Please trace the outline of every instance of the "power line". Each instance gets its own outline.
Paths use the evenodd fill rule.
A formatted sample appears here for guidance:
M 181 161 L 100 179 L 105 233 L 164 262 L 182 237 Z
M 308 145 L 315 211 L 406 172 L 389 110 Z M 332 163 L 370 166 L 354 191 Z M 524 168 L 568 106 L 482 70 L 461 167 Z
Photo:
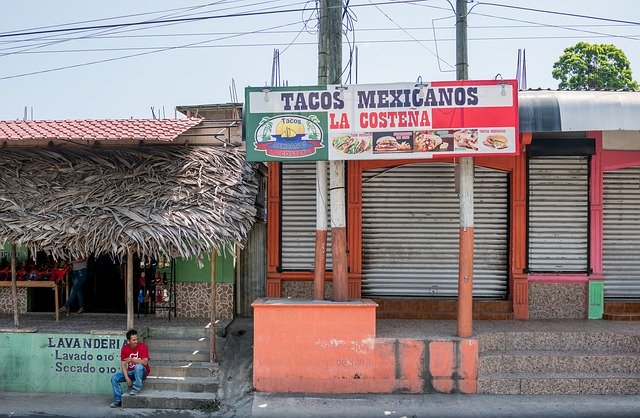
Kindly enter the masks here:
M 184 48 L 216 41 L 239 36 L 261 32 L 261 30 L 255 30 L 239 35 L 234 35 L 215 39 L 196 42 L 188 44 L 163 48 L 152 51 L 137 53 L 124 56 L 104 59 L 89 62 L 70 65 L 54 68 L 18 74 L 2 77 L 0 77 L 0 80 L 5 80 L 46 73 L 68 69 L 81 67 L 120 60 L 140 56 L 149 55 L 155 53 Z M 279 25 L 264 29 L 265 30 L 295 25 L 300 22 L 293 22 L 287 24 Z
M 400 25 L 396 22 L 386 13 L 375 4 L 376 9 L 377 9 L 389 20 L 415 41 L 422 47 L 430 53 L 435 56 L 438 62 L 442 61 L 450 67 L 455 68 L 454 66 L 443 59 L 436 53 L 434 52 L 419 41 L 412 35 Z M 373 4 L 370 0 L 368 1 Z
M 606 18 L 602 17 L 585 15 L 572 13 L 562 12 L 549 10 L 530 8 L 525 7 L 493 3 L 483 2 L 478 1 L 477 4 L 482 5 L 487 5 L 491 6 L 507 8 L 519 10 L 532 11 L 542 13 L 574 17 L 604 21 L 629 24 L 636 25 L 640 25 L 640 22 L 629 21 L 617 19 Z
M 89 38 L 85 37 L 73 38 L 55 38 L 49 37 L 48 40 L 93 40 L 141 38 L 183 37 L 214 36 L 238 34 L 243 32 L 185 32 L 181 33 L 172 33 L 168 34 L 164 33 L 132 35 L 99 35 Z M 490 29 L 511 29 L 536 28 L 545 27 L 549 25 L 538 23 L 523 25 L 469 25 L 469 29 L 479 30 Z M 432 27 L 404 27 L 403 29 L 395 27 L 396 28 L 359 28 L 358 32 L 395 32 L 407 30 L 410 31 L 431 31 Z M 566 25 L 558 26 L 559 29 L 567 29 L 585 27 L 621 27 L 621 25 L 605 24 L 577 24 L 575 25 Z M 276 30 L 262 32 L 262 34 L 296 34 L 300 30 Z M 0 42 L 0 44 L 23 42 L 27 42 L 29 40 L 6 40 Z M 434 26 L 438 30 L 456 30 L 451 26 Z M 489 16 L 499 18 L 495 16 L 478 14 L 484 16 Z M 605 36 L 619 36 L 617 35 L 602 35 Z M 631 37 L 637 35 L 627 35 Z
M 150 46 L 146 47 L 131 47 L 109 48 L 94 48 L 63 50 L 25 52 L 20 54 L 75 53 L 100 52 L 144 51 L 147 50 L 157 51 L 172 48 L 165 46 Z M 592 39 L 607 38 L 610 36 L 604 35 L 591 35 L 589 36 L 528 36 L 506 37 L 502 36 L 484 37 L 469 37 L 468 40 L 481 41 L 512 40 L 534 40 L 538 39 L 542 40 L 563 39 Z M 283 42 L 264 42 L 260 43 L 246 43 L 214 45 L 176 46 L 175 49 L 210 49 L 229 48 L 272 47 L 282 46 Z M 379 44 L 410 43 L 417 42 L 413 39 L 361 39 L 359 42 L 363 44 Z M 299 42 L 289 43 L 288 46 L 305 46 L 318 44 L 313 41 Z M 453 42 L 456 38 L 438 38 L 437 40 L 443 42 Z M 420 42 L 433 42 L 435 38 L 427 39 L 416 39 Z M 347 40 L 342 42 L 346 45 L 350 44 Z M 636 40 L 640 41 L 640 33 L 638 37 Z M 298 24 L 298 22 L 291 24 Z
M 209 16 L 160 20 L 154 20 L 116 24 L 87 26 L 85 27 L 65 28 L 23 32 L 16 32 L 5 34 L 0 34 L 0 38 L 19 36 L 33 35 L 51 33 L 57 33 L 82 30 L 100 29 L 104 29 L 124 27 L 164 23 L 190 22 L 197 21 L 217 19 L 270 15 L 304 11 L 304 8 L 296 8 L 292 9 L 288 9 L 268 11 L 237 13 Z M 391 0 L 377 3 L 373 5 L 396 4 L 407 4 L 423 2 L 428 0 L 401 0 L 395 1 Z M 363 4 L 361 5 L 354 5 L 350 7 L 365 7 L 370 5 Z
M 631 40 L 639 40 L 636 38 L 631 36 L 621 35 L 616 35 L 607 33 L 592 31 L 570 27 L 563 25 L 536 22 L 532 21 L 493 15 L 484 13 L 472 12 L 472 14 L 480 16 L 493 18 L 496 19 L 505 20 L 530 24 L 535 24 L 540 26 L 566 30 L 595 35 L 600 35 L 608 37 L 628 39 Z
M 1 57 L 35 49 L 43 48 L 49 46 L 58 44 L 76 39 L 85 39 L 90 38 L 94 36 L 106 33 L 112 33 L 116 31 L 115 27 L 112 29 L 108 29 L 102 30 L 96 33 L 84 35 L 79 38 L 66 38 L 62 40 L 45 43 L 38 45 L 32 45 L 19 51 L 16 51 L 8 53 L 0 54 L 0 58 Z M 176 12 L 165 14 L 159 18 L 164 18 L 172 16 L 178 15 L 184 12 L 199 9 L 224 2 L 224 0 L 218 0 L 218 1 L 204 5 L 192 6 L 188 8 L 184 9 L 183 8 L 180 12 Z
M 25 31 L 32 31 L 51 28 L 58 28 L 66 26 L 87 23 L 105 21 L 114 20 L 124 18 L 142 16 L 175 11 L 204 7 L 217 3 L 219 4 L 224 3 L 236 3 L 246 0 L 221 0 L 221 1 L 210 3 L 205 5 L 189 6 L 177 8 L 167 9 L 150 12 L 139 13 L 115 16 L 103 18 L 71 22 L 53 25 L 50 25 L 10 31 L 0 32 L 0 35 L 4 34 L 8 34 Z
M 95 33 L 78 37 L 72 37 L 62 38 L 61 42 L 84 39 L 93 39 L 105 33 L 121 33 L 138 31 L 148 29 L 145 27 L 129 28 L 125 27 L 120 27 L 108 29 Z M 257 2 L 231 7 L 227 7 L 216 10 L 217 12 L 249 7 L 265 4 L 271 4 L 272 6 L 255 10 L 254 11 L 272 10 L 277 8 L 280 6 L 273 6 L 274 2 L 271 0 L 264 0 Z M 53 38 L 50 36 L 41 36 L 43 37 L 32 38 L 24 40 L 17 40 L 3 41 L 6 42 L 26 42 L 40 40 L 58 40 Z M 206 7 L 216 4 L 224 3 L 224 0 L 204 5 L 187 8 L 189 11 Z M 154 24 L 154 28 L 158 28 L 185 23 L 186 22 L 174 22 L 176 23 Z M 187 11 L 182 8 L 180 13 L 168 14 L 156 19 L 160 19 L 177 14 L 183 13 Z M 53 42 L 48 44 L 44 43 L 35 47 L 43 47 L 58 43 L 59 42 Z M 186 14 L 185 16 L 198 16 L 203 14 L 203 12 Z M 231 0 L 226 3 L 242 1 L 244 0 Z M 10 47 L 4 50 L 21 48 L 19 47 Z M 305 2 L 293 3 L 296 4 L 301 4 Z M 145 22 L 152 22 L 151 19 Z M 83 32 L 88 30 L 82 30 Z M 156 14 L 157 12 L 152 13 Z

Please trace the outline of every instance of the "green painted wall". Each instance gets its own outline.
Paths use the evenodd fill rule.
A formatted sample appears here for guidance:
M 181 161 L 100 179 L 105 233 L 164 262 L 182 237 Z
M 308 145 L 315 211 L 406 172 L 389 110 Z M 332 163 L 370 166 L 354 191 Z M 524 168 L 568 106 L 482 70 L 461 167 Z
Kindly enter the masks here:
M 6 258 L 8 262 L 9 261 L 11 260 L 11 244 L 7 243 L 4 247 L 2 251 L 1 253 L 0 251 L 0 261 L 4 258 Z M 16 249 L 17 255 L 17 261 L 24 261 L 27 259 L 28 253 L 27 248 L 23 247 L 19 247 Z
M 204 266 L 200 269 L 195 258 L 186 259 L 180 258 L 175 259 L 176 267 L 176 282 L 211 282 L 211 259 L 210 254 L 203 254 L 203 260 Z M 220 254 L 216 256 L 216 281 L 219 283 L 233 283 L 235 279 L 235 259 L 232 255 L 224 254 Z
M 125 336 L 78 334 L 18 333 L 0 333 L 0 391 L 111 394 L 110 376 L 119 369 L 119 355 L 121 346 L 126 340 Z

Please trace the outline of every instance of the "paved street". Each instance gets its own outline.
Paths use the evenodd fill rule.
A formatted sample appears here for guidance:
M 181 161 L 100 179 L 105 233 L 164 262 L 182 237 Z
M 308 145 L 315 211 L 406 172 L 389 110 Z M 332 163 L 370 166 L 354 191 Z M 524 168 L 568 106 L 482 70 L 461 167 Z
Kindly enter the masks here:
M 203 417 L 207 416 L 238 417 L 252 416 L 259 417 L 601 417 L 640 417 L 640 396 L 540 396 L 446 395 L 437 394 L 425 395 L 356 395 L 334 396 L 286 396 L 255 393 L 241 400 L 235 405 L 216 412 L 134 409 L 109 409 L 110 397 L 103 395 L 65 394 L 36 394 L 5 392 L 0 394 L 0 416 L 21 417 L 29 416 L 70 417 L 134 416 L 141 417 Z
M 453 395 L 441 394 L 419 395 L 377 395 L 318 397 L 294 397 L 288 396 L 255 394 L 252 409 L 252 416 L 265 417 L 285 416 L 292 417 L 425 417 L 593 417 L 598 416 L 621 417 L 640 417 L 640 396 L 559 396 L 471 395 Z

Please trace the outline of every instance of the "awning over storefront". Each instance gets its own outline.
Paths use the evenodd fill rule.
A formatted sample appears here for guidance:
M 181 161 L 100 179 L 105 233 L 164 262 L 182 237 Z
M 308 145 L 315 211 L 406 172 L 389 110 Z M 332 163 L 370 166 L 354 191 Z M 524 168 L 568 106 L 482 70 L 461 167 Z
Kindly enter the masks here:
M 120 128 L 122 137 L 170 141 L 200 121 L 166 120 L 139 124 L 134 127 L 124 121 L 96 121 L 38 122 L 31 126 L 22 125 L 16 135 L 16 122 L 0 122 L 0 142 L 12 140 L 13 146 L 0 148 L 0 244 L 11 243 L 29 248 L 32 252 L 43 249 L 56 257 L 83 257 L 93 253 L 109 253 L 119 257 L 126 254 L 128 248 L 140 254 L 176 257 L 193 257 L 214 249 L 220 251 L 228 245 L 244 243 L 255 218 L 255 202 L 258 186 L 255 167 L 245 161 L 245 147 L 212 145 L 208 146 L 150 146 L 106 148 L 91 146 L 64 146 L 16 147 L 14 141 L 33 139 L 35 135 L 46 141 L 42 133 L 49 129 L 51 139 L 117 139 L 115 132 Z M 94 129 L 93 133 L 73 129 L 77 126 Z
M 558 132 L 581 131 L 631 131 L 640 129 L 640 92 L 606 91 L 567 91 L 531 90 L 518 92 L 519 114 L 519 128 L 521 132 Z

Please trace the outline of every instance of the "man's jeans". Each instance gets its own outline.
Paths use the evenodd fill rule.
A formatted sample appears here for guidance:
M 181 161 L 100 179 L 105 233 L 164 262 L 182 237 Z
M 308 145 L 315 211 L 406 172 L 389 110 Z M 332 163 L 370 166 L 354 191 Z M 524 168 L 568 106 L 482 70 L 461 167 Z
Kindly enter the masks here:
M 72 278 L 73 282 L 69 297 L 63 306 L 69 309 L 76 299 L 77 297 L 78 303 L 80 308 L 85 309 L 83 290 L 83 287 L 87 279 L 87 269 L 80 269 L 82 270 L 72 271 Z
M 144 366 L 140 364 L 136 364 L 133 370 L 128 370 L 128 374 L 129 378 L 133 381 L 132 389 L 135 389 L 139 391 L 142 389 L 142 383 L 145 378 L 146 380 L 146 370 Z M 122 402 L 122 390 L 120 384 L 121 382 L 125 382 L 126 380 L 122 371 L 118 371 L 112 375 L 111 381 L 114 398 L 115 402 Z

